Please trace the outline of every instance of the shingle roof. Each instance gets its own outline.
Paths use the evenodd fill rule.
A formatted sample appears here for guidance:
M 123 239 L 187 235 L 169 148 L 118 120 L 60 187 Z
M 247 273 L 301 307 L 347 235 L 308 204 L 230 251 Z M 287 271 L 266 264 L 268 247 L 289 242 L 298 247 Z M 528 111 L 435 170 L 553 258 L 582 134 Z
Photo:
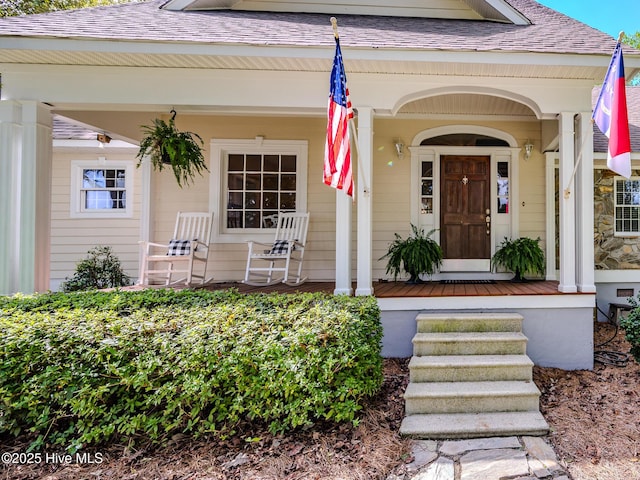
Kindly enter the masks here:
M 640 152 L 640 86 L 626 86 L 626 93 L 628 116 L 632 152 Z M 602 133 L 594 123 L 594 152 L 599 152 L 606 153 L 608 150 L 608 138 Z M 593 89 L 592 96 L 592 102 L 594 106 L 599 94 L 600 88 Z
M 332 44 L 333 38 L 328 16 L 322 14 L 256 12 L 222 10 L 208 11 L 173 11 L 161 9 L 164 0 L 152 0 L 147 2 L 124 4 L 19 17 L 0 18 L 0 43 L 3 36 L 15 36 L 125 40 L 187 43 L 236 44 L 267 46 L 326 46 Z M 611 54 L 616 41 L 612 37 L 531 0 L 508 0 L 510 4 L 531 21 L 532 25 L 516 25 L 486 21 L 481 21 L 352 15 L 338 16 L 342 46 L 371 48 L 559 53 L 590 54 Z

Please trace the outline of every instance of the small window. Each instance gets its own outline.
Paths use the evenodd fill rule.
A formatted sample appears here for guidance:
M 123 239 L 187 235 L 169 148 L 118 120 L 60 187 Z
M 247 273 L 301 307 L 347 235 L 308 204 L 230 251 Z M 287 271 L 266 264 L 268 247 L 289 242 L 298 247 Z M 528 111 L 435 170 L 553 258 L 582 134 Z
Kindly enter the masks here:
M 497 212 L 500 214 L 504 214 L 509 213 L 509 162 L 497 162 Z
M 614 182 L 615 186 L 615 234 L 621 236 L 636 236 L 640 235 L 640 177 L 633 177 L 627 180 L 620 177 L 616 177 Z
M 71 217 L 78 217 L 108 218 L 119 217 L 127 217 L 131 216 L 130 200 L 132 196 L 131 188 L 132 164 L 123 162 L 113 163 L 104 161 L 92 162 L 83 162 L 72 162 Z
M 421 214 L 433 214 L 433 161 L 422 161 L 421 166 Z

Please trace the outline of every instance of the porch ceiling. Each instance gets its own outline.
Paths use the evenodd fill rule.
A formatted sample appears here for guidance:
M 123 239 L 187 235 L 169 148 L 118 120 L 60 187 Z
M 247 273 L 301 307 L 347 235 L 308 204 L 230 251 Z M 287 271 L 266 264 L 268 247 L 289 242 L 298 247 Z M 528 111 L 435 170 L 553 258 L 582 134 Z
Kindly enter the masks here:
M 331 69 L 331 55 L 324 58 L 315 58 L 311 56 L 284 56 L 276 57 L 229 55 L 210 55 L 179 53 L 158 54 L 96 51 L 30 50 L 5 48 L 0 50 L 0 64 L 17 65 L 25 64 L 124 67 L 241 70 L 270 71 L 325 72 Z M 473 63 L 461 61 L 432 61 L 428 59 L 421 61 L 371 60 L 345 60 L 345 66 L 350 75 L 355 74 L 431 75 L 442 76 L 490 77 L 513 78 L 598 80 L 604 76 L 607 67 L 600 65 L 570 65 L 558 64 L 552 65 L 508 63 Z
M 441 117 L 447 115 L 504 116 L 526 120 L 536 120 L 536 115 L 529 107 L 514 101 L 494 96 L 471 94 L 452 94 L 420 99 L 406 104 L 398 111 L 398 115 L 437 115 Z

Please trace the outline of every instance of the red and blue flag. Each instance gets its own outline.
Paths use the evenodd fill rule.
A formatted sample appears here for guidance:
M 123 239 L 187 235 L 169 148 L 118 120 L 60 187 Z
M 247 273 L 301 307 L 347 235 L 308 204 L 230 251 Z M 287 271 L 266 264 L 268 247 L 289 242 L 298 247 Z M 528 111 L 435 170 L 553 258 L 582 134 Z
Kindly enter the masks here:
M 618 42 L 615 49 L 597 101 L 594 110 L 592 118 L 602 133 L 609 138 L 607 164 L 609 169 L 618 174 L 627 178 L 631 177 L 631 149 L 626 97 L 624 66 L 621 43 Z

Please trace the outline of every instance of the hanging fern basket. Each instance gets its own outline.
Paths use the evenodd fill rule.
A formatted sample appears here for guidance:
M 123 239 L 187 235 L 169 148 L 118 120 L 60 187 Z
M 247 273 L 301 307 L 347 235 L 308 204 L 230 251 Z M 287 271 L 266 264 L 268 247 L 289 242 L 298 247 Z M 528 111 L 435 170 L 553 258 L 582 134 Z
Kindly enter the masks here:
M 149 157 L 155 171 L 161 171 L 167 167 L 171 168 L 178 184 L 181 188 L 191 183 L 196 174 L 202 175 L 208 169 L 204 160 L 203 149 L 204 143 L 201 137 L 196 133 L 178 130 L 175 125 L 176 111 L 172 110 L 172 116 L 168 122 L 158 118 L 154 119 L 152 125 L 145 125 L 141 127 L 144 134 L 137 156 L 139 167 L 145 157 Z

